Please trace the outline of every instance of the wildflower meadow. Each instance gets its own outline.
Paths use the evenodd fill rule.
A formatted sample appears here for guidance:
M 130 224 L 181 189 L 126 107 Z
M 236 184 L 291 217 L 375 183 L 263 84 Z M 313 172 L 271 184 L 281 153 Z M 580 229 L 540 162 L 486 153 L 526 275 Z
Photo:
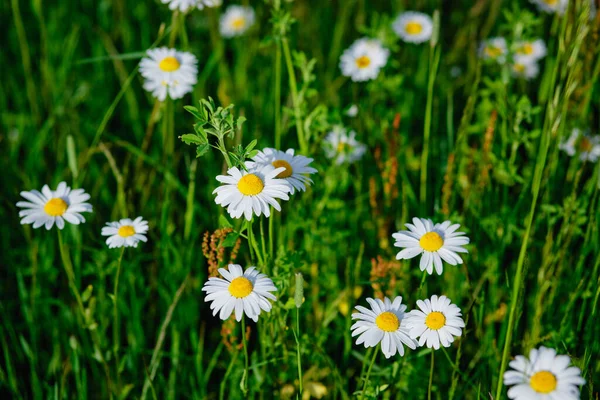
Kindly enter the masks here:
M 557 400 L 600 399 L 600 21 L 599 0 L 393 0 L 89 0 L 73 1 L 7 0 L 0 4 L 3 33 L 0 144 L 1 157 L 0 398 L 46 400 L 298 399 Z

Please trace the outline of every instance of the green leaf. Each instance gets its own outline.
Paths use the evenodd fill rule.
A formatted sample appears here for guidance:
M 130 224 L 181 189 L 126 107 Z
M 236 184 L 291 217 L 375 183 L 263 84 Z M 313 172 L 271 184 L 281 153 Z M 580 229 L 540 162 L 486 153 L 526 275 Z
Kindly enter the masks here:
M 190 113 L 196 118 L 200 120 L 205 120 L 205 119 L 201 113 L 196 107 L 190 106 L 184 106 L 184 109 Z
M 232 232 L 230 233 L 229 233 L 224 241 L 223 240 L 222 247 L 230 247 L 234 246 L 236 242 L 240 235 L 236 232 Z
M 207 142 L 206 144 L 202 144 L 198 145 L 196 153 L 196 158 L 199 158 L 206 154 L 210 148 L 210 146 Z
M 245 153 L 248 153 L 253 150 L 257 143 L 257 139 L 255 139 L 252 141 L 246 146 Z
M 233 226 L 229 220 L 223 215 L 220 215 L 219 218 L 219 226 L 223 228 L 233 228 Z
M 184 143 L 189 145 L 193 144 L 200 145 L 206 144 L 205 140 L 199 136 L 194 134 L 184 134 L 179 137 Z
M 237 120 L 237 125 L 236 125 L 238 130 L 241 129 L 241 128 L 243 124 L 246 120 L 247 119 L 243 116 L 239 116 Z

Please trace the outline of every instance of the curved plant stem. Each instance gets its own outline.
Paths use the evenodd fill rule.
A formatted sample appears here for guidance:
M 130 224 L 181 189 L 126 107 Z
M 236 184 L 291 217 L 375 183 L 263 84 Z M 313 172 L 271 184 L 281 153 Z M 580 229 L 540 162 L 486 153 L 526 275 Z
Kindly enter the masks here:
M 113 351 L 115 359 L 116 366 L 116 370 L 117 382 L 119 379 L 119 366 L 120 368 L 119 351 L 120 344 L 119 337 L 119 329 L 118 306 L 118 290 L 121 267 L 123 256 L 125 251 L 125 247 L 122 247 L 118 261 L 117 268 L 114 285 L 113 298 Z
M 431 355 L 430 374 L 429 378 L 428 389 L 428 400 L 431 400 L 433 376 L 434 366 L 434 356 L 435 352 L 432 348 Z
M 374 348 L 373 355 L 371 360 L 365 377 L 364 380 L 363 388 L 361 394 L 360 400 L 362 400 L 365 398 L 365 394 L 366 390 L 369 380 L 370 375 L 378 353 L 379 346 L 378 346 Z
M 248 391 L 247 386 L 247 382 L 249 371 L 249 360 L 246 339 L 246 332 L 245 319 L 245 315 L 244 315 L 241 322 L 242 334 L 241 332 L 243 345 L 244 355 L 244 360 L 245 364 L 241 382 L 240 383 L 240 387 L 245 397 Z

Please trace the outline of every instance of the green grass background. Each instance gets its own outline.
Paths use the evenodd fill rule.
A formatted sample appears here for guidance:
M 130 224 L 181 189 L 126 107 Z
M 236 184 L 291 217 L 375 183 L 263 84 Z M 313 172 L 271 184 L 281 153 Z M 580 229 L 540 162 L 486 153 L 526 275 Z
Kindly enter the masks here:
M 598 307 L 600 292 L 599 167 L 559 152 L 558 145 L 576 126 L 599 133 L 599 22 L 587 19 L 585 7 L 575 1 L 564 18 L 543 14 L 527 1 L 292 1 L 279 6 L 296 20 L 283 35 L 271 24 L 273 2 L 253 1 L 258 23 L 245 37 L 223 41 L 217 32 L 220 8 L 175 15 L 159 1 L 77 1 L 6 0 L 0 4 L 0 20 L 4 29 L 0 59 L 5 78 L 0 81 L 1 254 L 0 297 L 0 394 L 7 399 L 162 399 L 243 398 L 239 385 L 243 370 L 239 325 L 212 317 L 200 290 L 207 277 L 207 262 L 202 253 L 203 234 L 222 227 L 224 211 L 214 203 L 215 176 L 223 172 L 223 160 L 216 151 L 196 160 L 194 150 L 176 138 L 193 130 L 193 117 L 182 108 L 210 95 L 219 105 L 235 104 L 234 113 L 248 120 L 229 145 L 257 140 L 260 148 L 275 145 L 275 130 L 281 128 L 283 149 L 297 146 L 297 121 L 309 138 L 305 155 L 315 158 L 314 186 L 285 203 L 270 237 L 274 244 L 265 266 L 280 290 L 274 310 L 250 325 L 250 398 L 295 398 L 299 394 L 295 340 L 294 273 L 303 273 L 305 301 L 299 311 L 304 395 L 346 400 L 362 388 L 361 371 L 367 350 L 353 344 L 349 331 L 352 308 L 374 294 L 402 295 L 410 310 L 418 299 L 445 293 L 462 309 L 467 325 L 463 337 L 447 350 L 437 352 L 433 385 L 434 399 L 487 399 L 495 395 L 511 313 L 514 309 L 510 358 L 543 344 L 571 357 L 588 382 L 582 389 L 582 399 L 597 399 L 600 373 Z M 20 192 L 63 181 L 90 192 L 94 211 L 83 225 L 66 227 L 63 234 L 88 314 L 87 323 L 81 318 L 61 262 L 56 232 L 20 226 L 16 205 Z M 417 260 L 393 262 L 396 251 L 390 236 L 414 216 L 459 222 L 472 240 L 463 266 L 445 266 L 443 276 L 426 276 L 423 288 Z M 144 92 L 137 65 L 146 48 L 169 44 L 198 56 L 200 74 L 192 95 L 161 105 Z M 424 399 L 429 377 L 429 350 L 421 349 L 387 360 L 379 355 L 368 386 L 368 396 L 386 399 Z M 476 56 L 480 39 L 496 35 L 545 39 L 549 49 L 538 78 L 530 82 L 511 79 L 506 68 L 481 63 Z M 99 231 L 107 221 L 140 215 L 150 222 L 149 242 L 124 252 L 119 293 L 118 346 L 114 339 L 112 292 L 120 250 L 107 250 Z M 391 51 L 390 60 L 376 81 L 356 84 L 341 76 L 337 63 L 344 48 L 363 35 L 378 36 Z M 390 22 L 401 10 L 439 11 L 441 23 L 438 46 L 403 44 L 390 31 Z M 338 122 L 352 128 L 369 148 L 364 158 L 352 166 L 335 166 L 322 154 L 321 139 Z M 299 95 L 296 109 L 290 93 L 290 77 L 281 48 L 283 38 L 295 55 Z M 243 240 L 236 262 L 251 266 L 249 249 Z M 431 138 L 424 142 L 428 98 L 431 105 Z M 351 119 L 342 113 L 351 104 L 358 103 L 359 115 Z M 277 99 L 277 69 L 281 70 L 281 98 Z M 425 168 L 421 157 L 425 146 L 430 151 Z M 375 262 L 384 275 L 371 271 Z

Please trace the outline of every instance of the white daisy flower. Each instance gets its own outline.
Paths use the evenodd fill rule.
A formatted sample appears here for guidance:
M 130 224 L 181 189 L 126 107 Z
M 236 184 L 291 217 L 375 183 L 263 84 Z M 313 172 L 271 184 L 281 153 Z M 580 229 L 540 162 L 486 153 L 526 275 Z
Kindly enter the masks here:
M 579 159 L 582 161 L 596 162 L 600 157 L 600 136 L 596 135 L 592 136 L 583 132 L 579 129 L 575 128 L 568 139 L 560 144 L 559 148 L 564 151 L 570 156 L 573 156 L 579 153 Z
M 293 195 L 295 190 L 306 191 L 306 184 L 311 184 L 312 180 L 305 174 L 312 174 L 318 171 L 308 165 L 314 160 L 301 155 L 294 155 L 294 149 L 289 149 L 285 152 L 271 148 L 266 148 L 262 151 L 259 151 L 257 155 L 253 158 L 253 162 L 247 162 L 246 164 L 249 169 L 265 165 L 271 165 L 276 168 L 284 168 L 286 169 L 275 177 L 279 179 L 284 179 L 291 185 L 290 194 Z
M 131 247 L 137 247 L 140 241 L 146 242 L 147 240 L 146 234 L 148 230 L 148 222 L 141 217 L 137 217 L 134 221 L 128 218 L 119 220 L 120 221 L 109 222 L 102 228 L 101 235 L 110 237 L 105 241 L 109 248 Z
M 194 7 L 198 9 L 202 9 L 206 7 L 216 7 L 222 5 L 222 0 L 161 0 L 163 4 L 169 4 L 169 8 L 172 10 L 179 10 L 185 12 L 189 10 Z
M 255 15 L 254 10 L 250 7 L 231 5 L 226 10 L 220 17 L 219 29 L 222 36 L 226 38 L 229 38 L 243 35 L 255 22 Z
M 349 77 L 355 82 L 360 82 L 374 79 L 378 76 L 381 69 L 386 65 L 389 55 L 389 50 L 383 47 L 379 40 L 366 38 L 357 39 L 348 49 L 346 49 L 340 58 L 340 68 L 343 75 Z
M 410 230 L 406 231 L 400 231 L 392 235 L 395 240 L 394 246 L 405 248 L 396 255 L 397 260 L 404 259 L 410 259 L 422 254 L 420 262 L 420 267 L 421 271 L 426 270 L 428 274 L 433 274 L 433 267 L 440 276 L 443 271 L 443 267 L 442 260 L 451 265 L 463 264 L 463 260 L 457 253 L 469 253 L 463 246 L 469 243 L 469 238 L 462 232 L 456 232 L 460 225 L 458 224 L 451 225 L 451 221 L 446 221 L 440 224 L 434 224 L 430 219 L 417 218 L 413 218 L 413 224 L 407 223 L 404 225 Z
M 239 322 L 244 314 L 256 322 L 261 311 L 270 312 L 272 306 L 268 299 L 275 301 L 276 297 L 270 292 L 277 291 L 272 280 L 264 274 L 258 272 L 254 266 L 249 267 L 245 272 L 240 265 L 234 264 L 229 264 L 228 269 L 220 268 L 218 271 L 224 279 L 216 277 L 210 277 L 201 290 L 207 293 L 205 300 L 207 302 L 212 302 L 209 309 L 213 310 L 213 316 L 219 313 L 219 318 L 225 320 L 229 318 L 233 311 L 235 311 L 235 318 Z
M 561 16 L 565 11 L 568 4 L 568 0 L 530 0 L 530 2 L 536 5 L 542 11 L 549 13 L 557 13 Z
M 335 160 L 335 163 L 339 165 L 346 163 L 352 163 L 361 159 L 367 148 L 367 146 L 355 140 L 356 132 L 352 131 L 348 132 L 343 126 L 335 126 L 331 132 L 325 137 L 323 146 L 328 158 Z
M 430 16 L 426 14 L 418 12 L 409 11 L 399 14 L 392 24 L 392 28 L 394 31 L 403 41 L 416 44 L 428 41 L 431 37 L 433 30 L 433 22 Z
M 515 59 L 521 62 L 525 63 L 530 62 L 534 62 L 539 60 L 546 56 L 547 50 L 545 43 L 542 39 L 536 39 L 538 40 L 516 42 L 514 45 L 515 53 Z
M 507 392 L 508 398 L 516 400 L 579 400 L 580 396 L 579 386 L 585 384 L 585 379 L 582 378 L 580 369 L 573 366 L 569 367 L 571 360 L 568 355 L 557 355 L 554 349 L 543 347 L 532 349 L 529 354 L 529 358 L 519 354 L 508 365 L 513 369 L 504 372 L 504 384 L 511 387 Z
M 345 113 L 347 116 L 352 118 L 357 116 L 358 112 L 358 107 L 356 104 L 352 104 L 346 111 Z
M 140 72 L 145 79 L 144 85 L 144 89 L 152 93 L 154 97 L 163 102 L 168 95 L 171 99 L 177 99 L 181 98 L 186 94 L 192 91 L 194 85 L 197 81 L 197 76 L 198 70 L 196 57 L 191 53 L 179 51 L 165 47 L 147 50 L 148 57 L 143 58 L 140 63 Z
M 502 64 L 506 61 L 506 57 L 508 53 L 508 49 L 506 40 L 502 37 L 495 37 L 484 40 L 480 45 L 479 52 L 481 58 L 488 60 L 493 60 L 501 64 Z
M 460 337 L 465 324 L 462 318 L 461 310 L 445 296 L 432 295 L 431 299 L 418 300 L 417 305 L 420 310 L 414 309 L 406 316 L 406 324 L 410 329 L 410 337 L 414 339 L 419 338 L 419 346 L 425 345 L 429 348 L 440 349 L 440 344 L 444 347 L 449 347 L 454 341 L 456 337 Z
M 241 171 L 236 167 L 231 168 L 227 171 L 228 175 L 219 175 L 216 179 L 224 184 L 214 189 L 213 194 L 217 194 L 214 202 L 226 208 L 232 218 L 239 218 L 243 215 L 249 222 L 253 215 L 259 216 L 263 214 L 267 217 L 270 216 L 270 204 L 278 211 L 282 210 L 276 199 L 290 200 L 288 194 L 291 190 L 290 184 L 284 179 L 276 179 L 278 175 L 287 171 L 284 167 L 275 168 L 271 165 L 261 165 L 249 171 Z
M 511 72 L 512 76 L 529 80 L 533 79 L 538 76 L 539 72 L 539 68 L 538 64 L 534 61 L 525 61 L 516 57 L 511 66 Z
M 416 349 L 416 341 L 409 337 L 409 330 L 404 323 L 406 306 L 402 304 L 402 297 L 397 296 L 392 303 L 389 298 L 385 297 L 383 301 L 379 299 L 366 298 L 367 302 L 369 302 L 371 309 L 360 306 L 355 306 L 359 313 L 352 313 L 352 319 L 359 320 L 351 326 L 352 337 L 359 335 L 356 342 L 357 345 L 363 344 L 367 348 L 377 346 L 380 342 L 383 353 L 387 359 L 393 356 L 398 352 L 402 357 L 404 354 L 404 345 L 412 349 Z
M 77 189 L 73 190 L 64 182 L 60 182 L 54 191 L 50 190 L 48 185 L 44 185 L 41 192 L 34 190 L 20 192 L 21 196 L 29 201 L 21 201 L 17 202 L 16 207 L 25 208 L 18 213 L 21 218 L 21 224 L 33 224 L 33 228 L 36 229 L 44 225 L 47 230 L 51 229 L 55 223 L 59 229 L 63 229 L 65 225 L 65 221 L 77 225 L 86 221 L 81 212 L 92 212 L 92 206 L 86 202 L 91 197 L 82 189 Z

